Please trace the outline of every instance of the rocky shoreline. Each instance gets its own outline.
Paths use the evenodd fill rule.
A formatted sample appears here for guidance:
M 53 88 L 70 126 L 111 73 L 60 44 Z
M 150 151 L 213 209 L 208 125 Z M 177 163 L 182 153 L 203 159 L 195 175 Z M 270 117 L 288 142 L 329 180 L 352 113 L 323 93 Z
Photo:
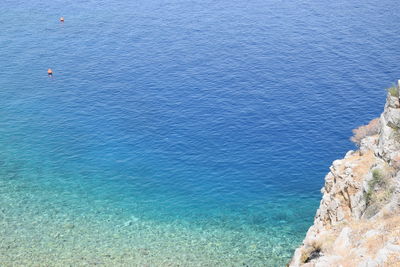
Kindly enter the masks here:
M 376 132 L 366 132 L 359 141 L 359 150 L 347 152 L 343 159 L 334 161 L 325 179 L 325 184 L 321 191 L 323 196 L 313 224 L 309 229 L 301 246 L 297 248 L 291 261 L 288 266 L 320 267 L 327 266 L 362 266 L 366 267 L 379 266 L 400 266 L 400 118 L 399 85 L 388 89 L 387 101 L 383 112 L 379 119 Z M 367 125 L 363 130 L 373 126 Z

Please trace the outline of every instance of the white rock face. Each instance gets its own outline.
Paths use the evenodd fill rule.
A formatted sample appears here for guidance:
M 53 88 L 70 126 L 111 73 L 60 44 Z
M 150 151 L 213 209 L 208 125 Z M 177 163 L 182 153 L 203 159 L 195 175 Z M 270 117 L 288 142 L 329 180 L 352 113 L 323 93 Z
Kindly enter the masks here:
M 312 226 L 310 227 L 302 244 L 295 252 L 289 266 L 369 266 L 400 266 L 400 108 L 399 99 L 388 94 L 385 107 L 380 119 L 380 129 L 379 134 L 362 138 L 359 151 L 348 151 L 343 159 L 334 161 L 325 179 L 325 185 L 321 191 L 323 195 Z

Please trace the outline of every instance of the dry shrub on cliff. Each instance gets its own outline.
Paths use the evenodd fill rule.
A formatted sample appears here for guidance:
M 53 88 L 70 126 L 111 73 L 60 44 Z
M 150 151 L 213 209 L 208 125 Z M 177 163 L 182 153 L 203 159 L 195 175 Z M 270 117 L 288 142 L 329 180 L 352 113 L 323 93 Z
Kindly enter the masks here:
M 372 120 L 366 125 L 361 126 L 353 130 L 353 134 L 355 134 L 349 139 L 353 142 L 358 146 L 360 145 L 362 139 L 368 136 L 371 136 L 379 133 L 380 126 L 380 122 L 379 118 L 376 118 Z

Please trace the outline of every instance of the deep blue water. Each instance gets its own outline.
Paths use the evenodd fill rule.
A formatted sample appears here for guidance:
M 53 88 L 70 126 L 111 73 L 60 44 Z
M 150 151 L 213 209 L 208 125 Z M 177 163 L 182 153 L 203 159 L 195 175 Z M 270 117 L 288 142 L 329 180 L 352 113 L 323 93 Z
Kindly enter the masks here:
M 269 227 L 289 234 L 293 241 L 282 258 L 282 263 L 302 239 L 311 223 L 320 199 L 319 191 L 330 163 L 355 147 L 348 141 L 352 129 L 378 116 L 383 108 L 386 88 L 399 77 L 400 48 L 398 44 L 400 17 L 395 1 L 278 1 L 268 0 L 236 1 L 196 1 L 52 1 L 48 2 L 3 0 L 0 4 L 0 162 L 4 173 L 9 165 L 21 180 L 26 179 L 40 187 L 64 192 L 65 202 L 87 197 L 89 204 L 64 208 L 84 212 L 91 209 L 90 205 L 103 201 L 127 214 L 155 222 L 173 222 L 204 226 L 212 223 L 240 231 L 245 226 L 258 225 L 257 233 L 262 236 Z M 46 74 L 48 68 L 52 68 L 55 74 L 50 79 Z M 57 21 L 60 16 L 66 17 L 64 24 Z

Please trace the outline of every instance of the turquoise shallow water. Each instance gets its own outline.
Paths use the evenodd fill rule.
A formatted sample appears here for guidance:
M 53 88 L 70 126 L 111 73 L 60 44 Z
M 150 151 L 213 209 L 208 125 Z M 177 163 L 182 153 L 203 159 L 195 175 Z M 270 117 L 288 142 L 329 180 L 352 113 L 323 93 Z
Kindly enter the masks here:
M 348 139 L 353 128 L 379 115 L 384 101 L 384 88 L 398 78 L 399 47 L 396 43 L 400 21 L 392 1 L 335 2 L 321 1 L 299 1 L 295 3 L 280 1 L 155 1 L 129 3 L 114 1 L 53 1 L 45 5 L 26 1 L 3 1 L 0 8 L 0 261 L 5 265 L 57 265 L 220 266 L 284 266 L 310 226 L 320 199 L 319 191 L 331 161 L 353 148 Z M 54 70 L 53 78 L 45 76 L 48 67 Z M 65 16 L 65 24 L 58 21 L 60 16 Z

